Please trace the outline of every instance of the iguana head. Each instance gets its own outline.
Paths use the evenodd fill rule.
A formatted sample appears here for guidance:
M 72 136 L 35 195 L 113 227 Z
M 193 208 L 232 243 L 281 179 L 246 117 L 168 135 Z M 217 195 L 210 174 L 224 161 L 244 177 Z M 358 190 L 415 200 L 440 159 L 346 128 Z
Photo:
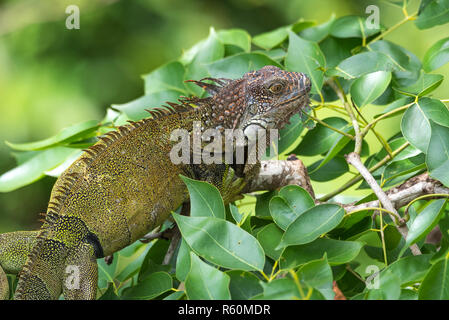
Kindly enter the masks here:
M 292 115 L 299 112 L 309 104 L 310 79 L 303 73 L 286 71 L 274 66 L 266 66 L 258 70 L 244 74 L 242 78 L 234 80 L 226 79 L 206 79 L 214 81 L 218 85 L 197 81 L 193 81 L 205 89 L 211 94 L 211 107 L 204 118 L 206 122 L 206 127 L 214 127 L 218 129 L 241 129 L 247 137 L 253 136 L 261 129 L 281 129 L 288 121 Z

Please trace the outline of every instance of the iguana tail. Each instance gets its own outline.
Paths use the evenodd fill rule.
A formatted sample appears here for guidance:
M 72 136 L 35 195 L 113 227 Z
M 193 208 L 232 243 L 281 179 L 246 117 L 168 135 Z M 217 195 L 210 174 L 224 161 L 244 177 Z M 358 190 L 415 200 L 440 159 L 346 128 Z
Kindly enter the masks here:
M 42 227 L 38 233 L 33 247 L 19 275 L 19 280 L 15 294 L 14 299 L 21 300 L 33 300 L 46 299 L 44 300 L 58 299 L 61 293 L 62 265 L 65 257 L 64 252 L 64 247 L 63 243 L 48 239 L 49 227 Z
M 93 235 L 87 234 L 85 225 L 81 219 L 75 217 L 61 216 L 54 214 L 47 214 L 44 224 L 38 232 L 32 249 L 21 272 L 14 299 L 21 300 L 56 300 L 63 292 L 65 299 L 95 299 L 97 292 L 98 270 L 94 246 L 90 240 Z
M 0 234 L 0 300 L 9 299 L 9 285 L 5 274 L 17 274 L 22 270 L 36 240 L 38 231 L 20 231 L 3 234 Z

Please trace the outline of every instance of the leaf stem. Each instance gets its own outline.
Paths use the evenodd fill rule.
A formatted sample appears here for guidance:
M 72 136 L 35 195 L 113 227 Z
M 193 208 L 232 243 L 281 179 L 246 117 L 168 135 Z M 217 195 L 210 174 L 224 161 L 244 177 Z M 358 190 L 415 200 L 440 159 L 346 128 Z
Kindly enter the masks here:
M 390 211 L 384 208 L 374 207 L 367 207 L 365 208 L 357 209 L 346 214 L 348 216 L 358 212 L 361 212 L 366 210 L 371 211 L 379 211 L 387 213 L 394 216 L 395 218 L 395 222 L 398 223 L 398 222 L 401 218 L 398 214 L 392 211 Z
M 329 84 L 334 90 L 339 97 L 342 102 L 344 106 L 346 111 L 350 118 L 355 132 L 355 145 L 354 150 L 357 154 L 361 154 L 362 144 L 362 139 L 363 137 L 361 136 L 359 123 L 352 110 L 352 108 L 342 87 L 338 80 L 334 77 L 329 83 Z
M 372 127 L 379 121 L 390 116 L 395 113 L 399 112 L 408 108 L 415 103 L 413 102 L 408 104 L 393 110 L 386 113 L 381 116 L 380 116 L 369 123 L 368 124 L 364 129 L 362 133 L 364 135 L 366 135 L 369 129 Z
M 297 275 L 292 269 L 289 269 L 289 273 L 290 273 L 297 287 L 299 292 L 300 292 L 301 298 L 302 300 L 306 299 L 306 297 L 304 293 L 301 285 Z
M 259 271 L 264 278 L 269 282 L 270 282 L 270 278 L 261 270 Z
M 334 127 L 329 125 L 320 119 L 313 116 L 309 114 L 307 114 L 308 117 L 313 120 L 330 129 L 336 132 L 345 136 L 346 136 L 352 140 L 354 140 L 354 136 L 351 135 Z
M 385 36 L 393 31 L 398 28 L 405 23 L 411 20 L 414 20 L 418 13 L 418 12 L 413 13 L 412 15 L 408 15 L 408 14 L 405 10 L 404 15 L 405 15 L 404 19 L 400 21 L 380 34 L 368 42 L 365 46 L 370 46 L 368 45 L 380 39 L 385 37 Z
M 404 210 L 404 216 L 407 221 L 408 221 L 409 217 L 408 211 L 410 206 L 415 202 L 422 199 L 432 197 L 440 197 L 449 198 L 449 194 L 435 193 L 433 194 L 429 194 L 418 197 L 414 199 L 408 203 Z
M 379 231 L 381 235 L 381 239 L 383 252 L 384 258 L 384 262 L 386 266 L 388 265 L 386 249 L 385 240 L 384 232 L 383 219 L 383 215 L 379 215 L 380 219 L 380 229 Z M 387 226 L 386 224 L 385 227 Z

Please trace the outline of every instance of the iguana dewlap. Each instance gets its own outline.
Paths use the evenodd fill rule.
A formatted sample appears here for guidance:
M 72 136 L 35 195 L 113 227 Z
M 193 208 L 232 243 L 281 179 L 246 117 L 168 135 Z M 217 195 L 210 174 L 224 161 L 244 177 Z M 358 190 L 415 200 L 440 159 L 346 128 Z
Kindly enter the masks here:
M 214 84 L 201 81 L 192 81 L 207 91 L 212 96 L 205 98 L 186 98 L 179 104 L 172 104 L 166 109 L 153 109 L 151 118 L 131 123 L 107 134 L 97 143 L 84 152 L 57 180 L 52 191 L 44 223 L 39 231 L 15 232 L 0 235 L 0 299 L 7 297 L 4 273 L 21 273 L 14 299 L 58 299 L 62 292 L 66 299 L 92 299 L 96 298 L 98 273 L 96 259 L 109 255 L 131 244 L 159 225 L 188 198 L 188 192 L 179 175 L 210 182 L 218 188 L 226 201 L 230 201 L 239 190 L 234 190 L 236 179 L 240 180 L 239 189 L 257 172 L 257 165 L 197 164 L 173 164 L 168 155 L 177 141 L 171 141 L 170 136 L 174 129 L 185 129 L 192 133 L 194 122 L 200 121 L 202 130 L 217 129 L 222 133 L 227 129 L 241 129 L 248 136 L 260 129 L 278 129 L 284 126 L 290 117 L 308 104 L 310 87 L 310 80 L 303 73 L 287 72 L 270 65 L 257 71 L 246 73 L 241 79 L 210 79 Z M 76 267 L 81 279 L 78 288 L 66 285 L 67 268 Z M 230 166 L 239 176 L 229 183 L 223 178 Z

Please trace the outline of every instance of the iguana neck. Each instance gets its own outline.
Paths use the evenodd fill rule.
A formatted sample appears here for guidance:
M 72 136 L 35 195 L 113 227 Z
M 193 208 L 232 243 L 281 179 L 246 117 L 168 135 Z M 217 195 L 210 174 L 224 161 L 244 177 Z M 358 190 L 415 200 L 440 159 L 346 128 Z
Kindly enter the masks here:
M 237 126 L 245 108 L 246 101 L 243 83 L 241 80 L 236 80 L 226 86 L 226 90 L 219 90 L 216 94 L 209 98 L 203 99 L 198 109 L 204 130 L 209 129 L 217 129 L 221 131 L 225 129 L 235 129 Z

